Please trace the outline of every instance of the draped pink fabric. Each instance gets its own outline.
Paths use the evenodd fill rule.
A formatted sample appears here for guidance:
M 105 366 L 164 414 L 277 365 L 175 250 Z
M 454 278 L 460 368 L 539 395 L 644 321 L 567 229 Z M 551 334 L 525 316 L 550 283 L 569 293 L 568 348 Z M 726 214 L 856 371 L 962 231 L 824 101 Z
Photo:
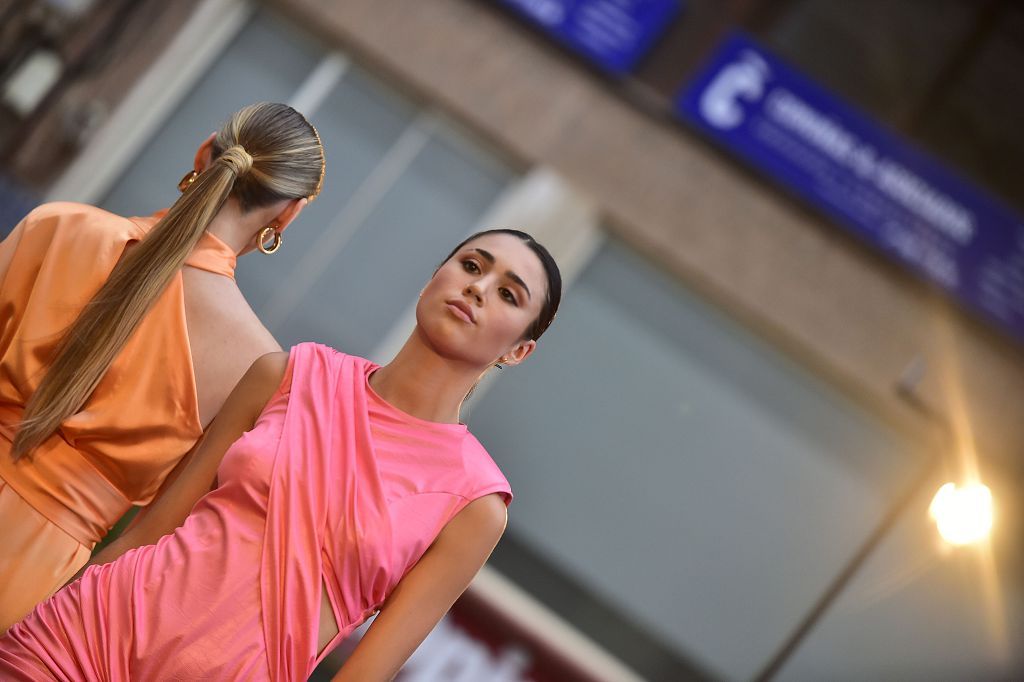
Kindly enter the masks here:
M 154 545 L 135 549 L 110 564 L 89 569 L 82 579 L 58 593 L 0 638 L 0 679 L 128 680 L 133 679 L 305 680 L 321 657 L 373 613 L 425 551 L 442 527 L 471 500 L 494 491 L 511 500 L 508 483 L 483 448 L 463 425 L 427 422 L 398 411 L 374 393 L 367 380 L 377 365 L 314 343 L 293 347 L 287 375 L 254 427 L 228 449 L 218 473 L 218 487 L 199 501 L 181 528 Z M 322 585 L 341 631 L 318 658 L 316 648 Z
M 316 630 L 309 625 L 318 622 L 321 584 L 321 550 L 327 517 L 327 502 L 334 482 L 330 459 L 322 454 L 335 452 L 333 445 L 338 429 L 335 420 L 352 421 L 346 413 L 357 408 L 353 404 L 337 409 L 335 402 L 346 397 L 338 394 L 342 378 L 331 371 L 321 354 L 300 346 L 293 351 L 292 382 L 303 390 L 294 392 L 285 419 L 285 430 L 271 477 L 260 586 L 264 614 L 263 627 L 271 680 L 304 680 L 316 655 Z M 363 441 L 360 433 L 349 436 L 348 441 Z

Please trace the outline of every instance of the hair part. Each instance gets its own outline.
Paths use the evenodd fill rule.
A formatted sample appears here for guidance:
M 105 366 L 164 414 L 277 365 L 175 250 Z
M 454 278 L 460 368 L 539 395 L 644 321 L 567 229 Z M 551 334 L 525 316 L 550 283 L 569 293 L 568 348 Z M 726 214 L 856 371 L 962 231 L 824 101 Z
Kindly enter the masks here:
M 303 115 L 283 103 L 257 103 L 244 108 L 234 114 L 215 135 L 212 164 L 194 180 L 164 216 L 141 241 L 128 249 L 111 274 L 58 342 L 46 372 L 27 404 L 12 445 L 12 455 L 15 461 L 27 455 L 58 430 L 62 422 L 82 408 L 149 309 L 168 286 L 229 196 L 237 199 L 243 212 L 280 201 L 313 196 L 321 179 L 324 155 L 317 133 Z

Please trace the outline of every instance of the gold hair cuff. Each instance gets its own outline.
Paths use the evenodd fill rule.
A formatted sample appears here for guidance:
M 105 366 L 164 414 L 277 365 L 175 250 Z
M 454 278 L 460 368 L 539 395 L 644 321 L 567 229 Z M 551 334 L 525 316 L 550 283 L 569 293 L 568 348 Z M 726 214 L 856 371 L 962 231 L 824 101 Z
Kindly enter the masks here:
M 317 198 L 321 191 L 325 173 L 326 162 L 324 146 L 316 127 L 307 119 L 319 146 L 321 153 L 321 168 L 317 184 L 313 193 L 307 197 L 308 202 L 312 202 Z

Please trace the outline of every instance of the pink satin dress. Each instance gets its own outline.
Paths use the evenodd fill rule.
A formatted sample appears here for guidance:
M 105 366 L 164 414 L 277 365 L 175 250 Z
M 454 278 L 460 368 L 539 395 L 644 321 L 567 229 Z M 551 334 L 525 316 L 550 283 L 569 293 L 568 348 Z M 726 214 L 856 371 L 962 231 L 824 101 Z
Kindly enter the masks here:
M 144 236 L 164 213 L 142 218 L 125 218 L 88 205 L 60 202 L 35 208 L 0 245 L 0 634 L 56 590 L 86 563 L 93 547 L 132 505 L 144 505 L 152 499 L 166 477 L 202 433 L 185 316 L 182 278 L 179 272 L 154 304 L 81 410 L 64 421 L 61 427 L 29 457 L 14 462 L 9 453 L 15 430 L 62 334 L 105 281 L 127 247 Z M 214 235 L 205 233 L 185 264 L 232 278 L 237 254 Z
M 182 526 L 153 545 L 136 548 L 109 564 L 89 568 L 82 578 L 44 602 L 0 639 L 0 680 L 306 680 L 319 660 L 377 609 L 450 520 L 472 500 L 493 492 L 512 500 L 508 483 L 482 446 L 463 425 L 423 421 L 398 410 L 377 396 L 367 382 L 376 364 L 310 342 L 292 348 L 286 376 L 254 426 L 228 449 L 218 471 L 218 487 L 200 499 Z M 322 588 L 341 631 L 320 653 L 316 651 Z

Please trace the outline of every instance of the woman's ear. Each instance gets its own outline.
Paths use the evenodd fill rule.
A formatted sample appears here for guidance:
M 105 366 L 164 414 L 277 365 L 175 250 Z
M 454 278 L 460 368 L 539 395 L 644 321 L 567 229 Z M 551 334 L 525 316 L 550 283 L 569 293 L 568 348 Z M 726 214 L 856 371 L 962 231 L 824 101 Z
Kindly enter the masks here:
M 308 203 L 308 199 L 304 197 L 294 200 L 290 200 L 284 208 L 271 222 L 276 226 L 279 233 L 284 231 L 287 227 L 301 212 Z
M 532 339 L 528 339 L 520 342 L 501 357 L 498 362 L 504 365 L 513 366 L 519 364 L 532 354 L 536 347 L 536 341 Z
M 203 172 L 212 164 L 213 158 L 213 144 L 216 137 L 216 133 L 211 133 L 202 144 L 198 147 L 194 160 L 194 170 L 199 173 Z

